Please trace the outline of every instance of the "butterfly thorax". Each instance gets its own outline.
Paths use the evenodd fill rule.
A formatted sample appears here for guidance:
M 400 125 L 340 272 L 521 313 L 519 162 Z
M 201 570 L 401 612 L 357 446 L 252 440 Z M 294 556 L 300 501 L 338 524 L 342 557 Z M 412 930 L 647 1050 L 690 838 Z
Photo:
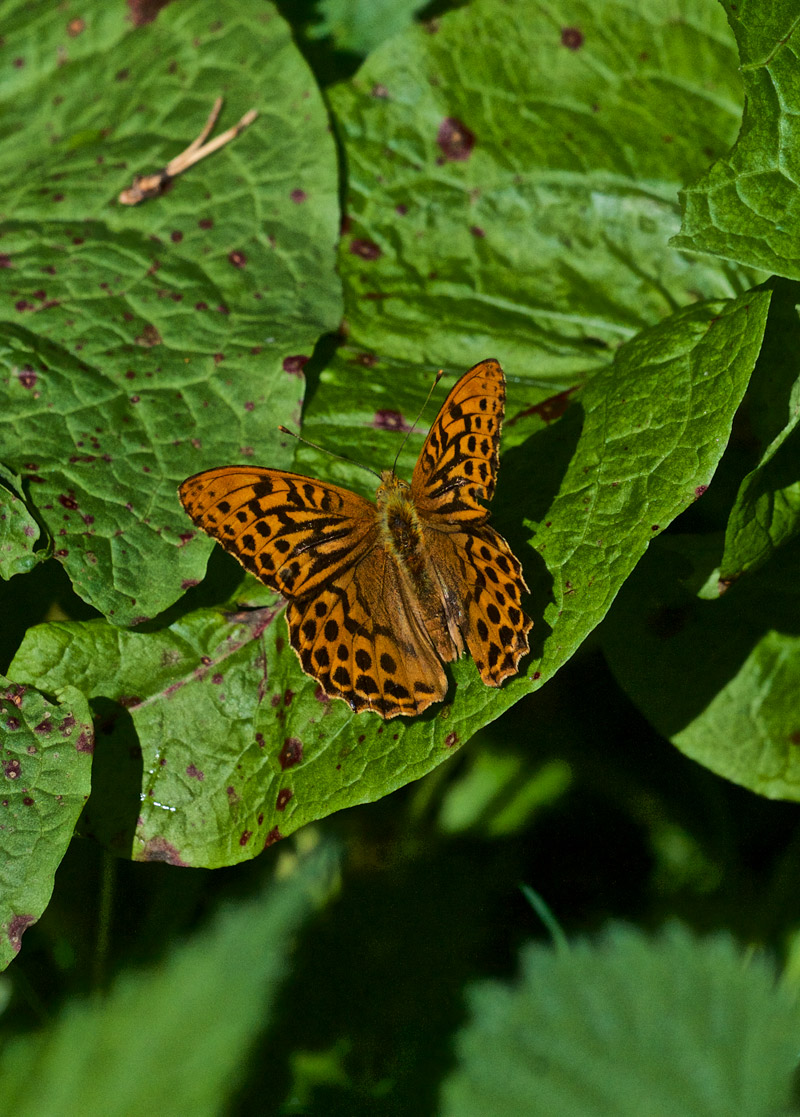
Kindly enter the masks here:
M 422 536 L 418 516 L 411 495 L 411 487 L 407 482 L 399 478 L 390 470 L 384 470 L 381 474 L 381 481 L 376 494 L 382 543 L 408 571 L 415 583 L 424 577 L 425 561 L 422 546 Z
M 419 619 L 442 659 L 447 662 L 460 655 L 463 648 L 463 639 L 459 630 L 460 606 L 453 607 L 444 596 L 431 551 L 430 531 L 422 523 L 412 495 L 411 486 L 388 470 L 381 473 L 381 482 L 376 495 L 381 541 L 386 551 L 394 558 L 402 578 L 410 586 L 418 604 Z

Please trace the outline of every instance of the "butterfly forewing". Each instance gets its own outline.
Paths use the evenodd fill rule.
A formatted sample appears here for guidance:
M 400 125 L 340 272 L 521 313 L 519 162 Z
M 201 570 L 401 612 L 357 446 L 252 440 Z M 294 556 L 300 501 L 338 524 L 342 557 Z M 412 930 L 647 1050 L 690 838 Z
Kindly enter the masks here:
M 505 378 L 500 364 L 495 359 L 487 359 L 474 366 L 456 384 L 447 397 L 428 434 L 412 476 L 412 495 L 418 511 L 423 517 L 436 518 L 451 524 L 485 520 L 488 514 L 485 505 L 493 496 L 499 462 L 499 442 L 505 402 Z
M 255 467 L 234 466 L 208 470 L 184 481 L 178 492 L 186 512 L 198 526 L 218 540 L 250 572 L 288 598 L 308 595 L 336 577 L 339 572 L 353 565 L 374 546 L 378 534 L 375 506 L 353 492 L 292 473 Z

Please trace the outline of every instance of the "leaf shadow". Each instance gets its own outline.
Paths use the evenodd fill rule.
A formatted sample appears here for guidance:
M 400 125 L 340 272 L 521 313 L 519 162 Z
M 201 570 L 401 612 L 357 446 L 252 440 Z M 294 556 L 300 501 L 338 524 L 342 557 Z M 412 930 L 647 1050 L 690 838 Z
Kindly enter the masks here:
M 530 526 L 544 520 L 558 493 L 570 462 L 574 456 L 584 423 L 585 414 L 581 402 L 576 400 L 569 405 L 561 417 L 533 434 L 521 444 L 510 449 L 503 455 L 494 502 L 496 513 L 491 522 L 508 542 L 513 552 L 522 564 L 530 595 L 524 607 L 534 623 L 530 641 L 533 661 L 541 659 L 545 642 L 553 629 L 544 619 L 545 610 L 553 599 L 553 578 L 542 556 L 532 543 L 534 536 Z
M 92 838 L 115 854 L 127 858 L 131 856 L 136 828 L 141 807 L 140 796 L 143 778 L 143 762 L 141 746 L 130 712 L 121 704 L 105 697 L 98 697 L 91 700 L 95 726 L 95 749 L 92 766 L 92 790 L 81 817 L 79 831 L 83 836 Z
M 760 641 L 771 631 L 793 637 L 800 636 L 800 613 L 787 589 L 794 584 L 800 555 L 800 541 L 783 547 L 758 574 L 740 580 L 719 598 L 709 600 L 697 597 L 697 587 L 713 567 L 706 555 L 699 553 L 698 537 L 665 536 L 637 567 L 604 621 L 600 633 L 603 649 L 616 678 L 661 734 L 672 739 L 699 718 L 738 675 Z

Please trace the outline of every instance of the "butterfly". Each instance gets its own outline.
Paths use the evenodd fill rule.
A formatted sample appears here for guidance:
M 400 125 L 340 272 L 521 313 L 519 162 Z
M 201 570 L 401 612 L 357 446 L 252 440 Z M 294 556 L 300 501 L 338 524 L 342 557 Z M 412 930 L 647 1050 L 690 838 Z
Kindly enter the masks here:
M 521 596 L 528 591 L 519 562 L 504 539 L 489 525 L 487 505 L 494 492 L 499 462 L 498 451 L 505 399 L 505 377 L 498 360 L 486 359 L 467 371 L 450 391 L 429 432 L 408 484 L 389 469 L 381 473 L 375 503 L 339 486 L 282 470 L 241 465 L 215 468 L 186 479 L 179 488 L 180 501 L 195 524 L 222 544 L 248 571 L 287 598 L 286 618 L 291 642 L 305 673 L 318 681 L 327 696 L 345 699 L 354 711 L 371 711 L 385 718 L 416 715 L 447 695 L 448 683 L 443 664 L 454 661 L 468 648 L 484 683 L 496 687 L 517 672 L 520 659 L 529 651 L 528 634 L 533 624 L 521 608 Z

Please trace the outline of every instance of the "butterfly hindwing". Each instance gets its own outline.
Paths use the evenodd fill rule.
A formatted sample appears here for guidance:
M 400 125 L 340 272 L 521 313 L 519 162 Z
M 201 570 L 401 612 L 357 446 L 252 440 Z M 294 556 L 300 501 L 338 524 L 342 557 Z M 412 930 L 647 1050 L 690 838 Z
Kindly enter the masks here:
M 485 504 L 490 501 L 494 492 L 499 462 L 499 442 L 505 402 L 505 379 L 499 361 L 487 359 L 474 366 L 455 385 L 445 400 L 427 436 L 412 476 L 412 496 L 421 517 L 457 523 L 485 520 L 488 514 Z
M 412 612 L 397 607 L 402 598 L 399 572 L 392 557 L 378 546 L 312 597 L 289 602 L 287 612 L 290 640 L 306 673 L 318 679 L 327 695 L 345 699 L 355 711 L 370 710 L 386 718 L 415 715 L 446 695 L 447 681 L 442 665 L 429 639 Z
M 465 571 L 468 624 L 465 642 L 486 685 L 498 686 L 508 677 L 517 673 L 519 660 L 529 651 L 528 635 L 533 623 L 522 610 L 520 602 L 523 594 L 528 592 L 521 566 L 505 540 L 491 527 L 483 525 L 474 532 L 460 534 L 451 537 Z
M 376 506 L 351 491 L 288 472 L 257 467 L 231 466 L 205 471 L 186 480 L 179 488 L 180 499 L 192 520 L 238 559 L 247 570 L 288 598 L 303 596 L 313 592 L 355 562 L 373 546 L 377 535 Z

